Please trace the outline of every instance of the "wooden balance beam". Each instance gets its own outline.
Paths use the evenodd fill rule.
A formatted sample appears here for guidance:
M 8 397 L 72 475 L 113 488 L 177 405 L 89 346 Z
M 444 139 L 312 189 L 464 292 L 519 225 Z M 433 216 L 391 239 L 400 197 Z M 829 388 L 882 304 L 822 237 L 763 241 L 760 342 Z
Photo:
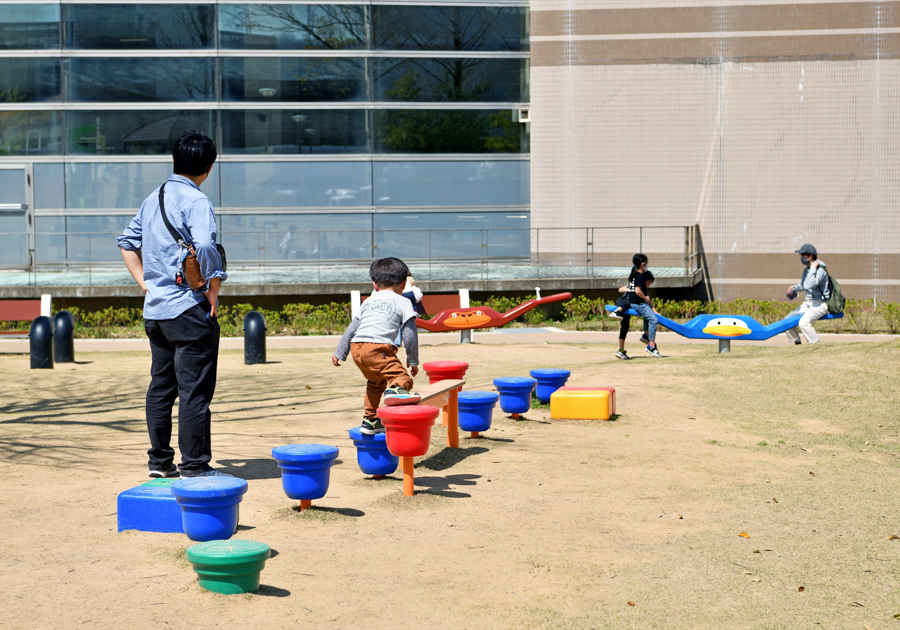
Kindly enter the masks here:
M 447 443 L 449 448 L 459 448 L 458 413 L 458 390 L 466 381 L 459 379 L 447 379 L 420 388 L 416 388 L 416 392 L 421 398 L 417 404 L 426 405 L 442 408 L 447 428 Z M 403 472 L 404 488 L 403 492 L 404 496 L 414 496 L 414 458 L 410 456 L 401 456 Z

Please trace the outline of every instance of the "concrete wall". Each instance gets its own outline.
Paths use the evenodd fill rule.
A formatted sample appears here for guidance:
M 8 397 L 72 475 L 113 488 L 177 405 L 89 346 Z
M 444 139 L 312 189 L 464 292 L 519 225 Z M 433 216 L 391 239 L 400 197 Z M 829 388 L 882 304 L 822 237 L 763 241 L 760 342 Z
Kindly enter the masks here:
M 709 291 L 714 298 L 781 297 L 788 282 L 796 282 L 802 270 L 793 250 L 812 242 L 850 297 L 900 300 L 900 60 L 900 2 L 640 2 L 535 0 L 532 4 L 532 226 L 663 226 L 699 224 Z M 684 243 L 667 231 L 665 236 L 643 242 L 651 261 L 680 258 Z M 627 260 L 636 249 L 632 238 L 619 238 L 599 249 Z

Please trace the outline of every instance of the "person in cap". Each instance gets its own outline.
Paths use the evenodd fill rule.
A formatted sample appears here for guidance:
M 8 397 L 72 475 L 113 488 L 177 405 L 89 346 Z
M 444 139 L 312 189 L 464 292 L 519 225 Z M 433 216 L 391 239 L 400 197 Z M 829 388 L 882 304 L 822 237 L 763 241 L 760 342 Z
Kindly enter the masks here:
M 800 331 L 804 335 L 809 343 L 818 343 L 820 340 L 812 325 L 816 321 L 826 315 L 828 311 L 827 302 L 831 293 L 825 264 L 818 260 L 816 248 L 809 244 L 805 244 L 794 252 L 800 255 L 801 263 L 805 267 L 799 283 L 788 288 L 787 297 L 792 300 L 802 291 L 806 292 L 805 301 L 790 314 L 801 314 L 798 326 L 790 329 L 786 332 L 788 339 L 797 345 L 801 344 Z

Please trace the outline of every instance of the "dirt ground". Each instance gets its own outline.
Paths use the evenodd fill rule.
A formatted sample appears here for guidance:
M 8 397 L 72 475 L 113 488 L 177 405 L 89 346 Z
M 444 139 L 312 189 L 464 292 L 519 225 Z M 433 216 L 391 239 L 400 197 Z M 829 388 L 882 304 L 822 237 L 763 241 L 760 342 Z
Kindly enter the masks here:
M 135 353 L 81 353 L 77 364 L 30 371 L 27 356 L 0 356 L 0 627 L 5 628 L 713 628 L 900 628 L 898 485 L 900 462 L 900 341 L 879 344 L 842 344 L 778 348 L 735 346 L 730 355 L 716 355 L 714 346 L 671 345 L 663 361 L 638 351 L 630 363 L 615 360 L 613 345 L 449 345 L 423 348 L 423 360 L 469 360 L 467 389 L 490 390 L 493 377 L 525 374 L 535 367 L 565 367 L 574 371 L 569 385 L 616 387 L 620 415 L 613 421 L 551 421 L 547 410 L 532 411 L 518 422 L 495 410 L 493 427 L 480 439 L 462 439 L 459 451 L 447 450 L 445 430 L 435 426 L 429 454 L 417 460 L 415 498 L 402 498 L 400 476 L 376 481 L 361 474 L 347 431 L 361 419 L 363 380 L 353 364 L 333 368 L 327 350 L 270 350 L 266 365 L 244 366 L 241 351 L 223 351 L 213 417 L 213 465 L 249 480 L 238 537 L 268 543 L 273 549 L 258 594 L 223 596 L 201 590 L 184 554 L 190 543 L 183 535 L 116 531 L 116 496 L 147 479 L 143 397 L 149 378 L 149 356 Z M 328 495 L 303 514 L 282 492 L 279 471 L 269 454 L 274 446 L 312 441 L 340 447 Z

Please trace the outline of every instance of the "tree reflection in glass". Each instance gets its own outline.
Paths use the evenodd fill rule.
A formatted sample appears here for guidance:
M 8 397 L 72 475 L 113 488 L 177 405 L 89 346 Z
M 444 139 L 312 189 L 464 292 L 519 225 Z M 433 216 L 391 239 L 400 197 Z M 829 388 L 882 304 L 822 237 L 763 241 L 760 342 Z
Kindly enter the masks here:
M 259 4 L 237 5 L 223 4 L 218 6 L 220 11 L 220 44 L 223 49 L 354 49 L 365 48 L 367 44 L 365 7 L 348 5 L 301 5 Z
M 486 7 L 377 5 L 372 7 L 373 13 L 374 48 L 381 50 L 442 50 L 465 51 L 517 51 L 528 50 L 528 34 L 527 30 L 528 10 L 523 8 Z

